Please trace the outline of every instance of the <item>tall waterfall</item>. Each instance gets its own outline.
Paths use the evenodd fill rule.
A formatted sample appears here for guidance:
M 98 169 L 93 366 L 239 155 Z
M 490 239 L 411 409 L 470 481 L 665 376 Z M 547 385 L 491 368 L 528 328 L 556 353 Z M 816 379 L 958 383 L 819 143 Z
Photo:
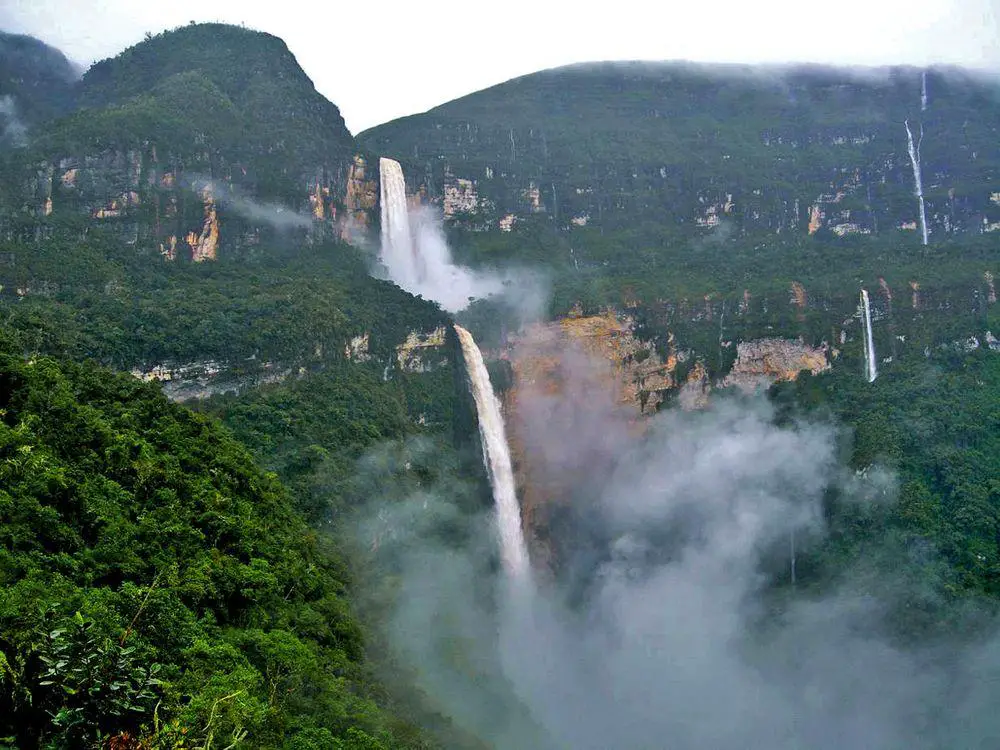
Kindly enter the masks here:
M 484 459 L 492 487 L 497 517 L 497 524 L 504 568 L 508 575 L 520 578 L 528 573 L 528 554 L 522 531 L 520 509 L 516 495 L 512 465 L 499 401 L 493 391 L 481 352 L 471 334 L 456 324 L 455 329 L 460 341 L 476 405 Z
M 405 180 L 400 163 L 390 158 L 381 157 L 379 164 L 380 173 L 381 235 L 381 260 L 393 272 L 394 276 L 404 288 L 419 282 L 422 274 L 418 254 L 411 231 L 405 189 Z
M 862 315 L 864 326 L 865 370 L 868 382 L 874 382 L 878 374 L 875 349 L 873 339 L 870 305 L 867 290 L 862 289 L 860 294 Z

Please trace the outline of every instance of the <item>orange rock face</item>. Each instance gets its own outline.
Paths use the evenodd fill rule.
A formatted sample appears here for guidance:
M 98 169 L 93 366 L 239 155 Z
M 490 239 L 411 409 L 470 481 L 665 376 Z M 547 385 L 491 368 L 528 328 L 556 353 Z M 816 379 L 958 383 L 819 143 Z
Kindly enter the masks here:
M 617 394 L 617 402 L 635 407 L 639 413 L 651 414 L 662 400 L 662 393 L 675 386 L 673 372 L 677 364 L 676 356 L 669 356 L 667 362 L 661 361 L 653 345 L 635 338 L 632 318 L 609 311 L 595 316 L 571 316 L 552 323 L 530 327 L 523 335 L 514 339 L 515 356 L 512 361 L 516 384 L 539 384 L 546 388 L 557 388 L 562 377 L 559 371 L 559 355 L 566 350 L 575 349 L 587 355 L 596 363 L 603 363 L 603 377 L 609 392 Z
M 723 386 L 735 386 L 749 392 L 768 387 L 774 382 L 794 380 L 802 370 L 808 370 L 815 374 L 830 368 L 826 346 L 811 347 L 801 341 L 773 338 L 737 343 L 737 358 L 732 369 L 723 380 Z
M 592 476 L 604 466 L 611 472 L 615 464 L 615 446 L 621 446 L 624 437 L 646 429 L 650 417 L 670 392 L 676 393 L 676 403 L 683 409 L 704 409 L 715 384 L 701 361 L 692 361 L 685 377 L 678 373 L 678 364 L 689 361 L 692 353 L 679 349 L 672 335 L 668 336 L 665 362 L 652 344 L 635 336 L 634 322 L 629 316 L 611 311 L 585 317 L 578 309 L 562 320 L 531 326 L 510 340 L 506 357 L 511 365 L 513 386 L 504 393 L 504 408 L 526 535 L 531 540 L 533 557 L 544 564 L 551 561 L 553 552 L 546 541 L 546 531 L 562 504 L 587 496 L 588 487 L 576 485 L 577 477 Z M 795 379 L 803 368 L 815 373 L 829 368 L 827 346 L 812 347 L 799 340 L 771 338 L 736 343 L 737 355 L 732 369 L 720 384 L 752 391 L 778 381 Z M 805 303 L 805 291 L 793 284 L 793 302 Z
M 818 204 L 810 207 L 809 218 L 808 233 L 811 235 L 816 233 L 823 225 L 823 213 Z
M 544 535 L 551 510 L 581 491 L 574 484 L 574 477 L 584 475 L 575 467 L 613 466 L 610 435 L 646 429 L 644 415 L 654 413 L 665 392 L 675 386 L 676 355 L 662 363 L 653 346 L 635 337 L 631 318 L 608 312 L 593 316 L 576 315 L 551 323 L 532 326 L 513 339 L 509 359 L 513 373 L 513 387 L 506 392 L 504 400 L 510 446 L 521 500 L 523 521 L 537 559 L 547 560 L 549 549 L 540 535 Z M 595 435 L 595 440 L 584 440 L 588 448 L 562 451 L 560 445 L 580 445 L 580 435 Z
M 205 188 L 201 194 L 205 203 L 205 217 L 200 234 L 193 231 L 186 236 L 186 241 L 191 249 L 193 262 L 200 262 L 216 259 L 220 233 L 214 198 L 209 188 Z
M 342 240 L 349 240 L 354 229 L 367 227 L 368 222 L 368 212 L 374 209 L 376 205 L 378 193 L 376 180 L 366 180 L 366 160 L 361 156 L 356 154 L 348 172 L 346 190 L 344 201 L 345 211 L 341 231 Z

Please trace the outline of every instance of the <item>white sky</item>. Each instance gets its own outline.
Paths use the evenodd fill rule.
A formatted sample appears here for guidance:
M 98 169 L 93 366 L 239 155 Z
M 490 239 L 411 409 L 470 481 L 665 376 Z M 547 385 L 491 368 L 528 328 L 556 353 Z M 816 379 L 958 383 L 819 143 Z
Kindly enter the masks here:
M 619 59 L 682 59 L 723 62 L 773 62 L 806 61 L 865 65 L 950 63 L 1000 71 L 1000 0 L 704 0 L 612 1 L 596 5 L 583 0 L 479 0 L 407 0 L 329 0 L 325 3 L 303 0 L 0 0 L 0 29 L 35 35 L 83 65 L 112 55 L 141 40 L 144 34 L 196 21 L 241 23 L 282 37 L 321 93 L 338 105 L 353 133 L 403 115 L 422 111 L 459 96 L 528 72 L 574 62 Z

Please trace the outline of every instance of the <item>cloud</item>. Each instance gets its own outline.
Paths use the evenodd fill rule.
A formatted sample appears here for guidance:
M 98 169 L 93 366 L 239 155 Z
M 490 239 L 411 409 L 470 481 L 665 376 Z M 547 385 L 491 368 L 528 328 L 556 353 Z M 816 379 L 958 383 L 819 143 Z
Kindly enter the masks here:
M 970 614 L 941 597 L 931 550 L 922 564 L 908 541 L 889 537 L 857 564 L 822 579 L 804 573 L 794 591 L 787 583 L 793 539 L 800 555 L 819 554 L 825 534 L 824 505 L 832 494 L 859 503 L 888 503 L 895 488 L 884 470 L 859 475 L 838 464 L 835 429 L 821 423 L 776 427 L 769 405 L 761 401 L 723 401 L 700 413 L 668 412 L 637 426 L 600 385 L 601 366 L 573 350 L 557 355 L 569 379 L 561 393 L 529 387 L 517 394 L 512 427 L 528 438 L 523 455 L 544 479 L 550 503 L 560 506 L 546 517 L 556 565 L 522 586 L 497 571 L 492 513 L 468 512 L 472 490 L 442 476 L 415 484 L 413 465 L 435 459 L 410 453 L 366 488 L 369 496 L 392 495 L 360 534 L 367 541 L 381 528 L 375 566 L 390 564 L 397 597 L 392 600 L 390 641 L 417 681 L 456 722 L 500 748 L 819 748 L 980 747 L 995 744 L 1000 732 L 995 706 L 1000 665 L 1000 639 L 972 634 L 993 616 L 969 600 Z M 962 639 L 925 641 L 902 633 L 934 606 L 969 626 Z

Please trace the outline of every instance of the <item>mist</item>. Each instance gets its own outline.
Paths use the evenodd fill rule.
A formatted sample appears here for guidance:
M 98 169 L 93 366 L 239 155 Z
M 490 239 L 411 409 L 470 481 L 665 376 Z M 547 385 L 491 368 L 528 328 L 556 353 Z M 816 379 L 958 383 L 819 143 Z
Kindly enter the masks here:
M 829 536 L 824 507 L 833 494 L 839 502 L 877 509 L 895 501 L 893 475 L 877 466 L 859 474 L 840 464 L 836 427 L 818 422 L 778 426 L 766 400 L 718 400 L 702 412 L 667 411 L 642 424 L 601 385 L 601 367 L 578 350 L 559 353 L 564 388 L 558 392 L 524 383 L 510 412 L 510 428 L 524 444 L 522 469 L 544 485 L 545 508 L 529 508 L 547 533 L 532 546 L 551 550 L 551 567 L 537 561 L 535 581 L 518 584 L 498 568 L 493 513 L 469 501 L 474 490 L 445 476 L 414 480 L 435 457 L 426 449 L 405 448 L 392 469 L 361 466 L 371 496 L 384 498 L 358 527 L 376 570 L 395 581 L 386 638 L 418 683 L 456 723 L 499 748 L 896 748 L 993 747 L 1000 738 L 1000 719 L 992 707 L 1000 696 L 1000 645 L 993 613 L 974 601 L 942 603 L 934 581 L 934 551 L 897 538 L 884 540 L 832 577 L 803 572 L 793 587 L 788 579 L 794 543 L 800 556 L 819 552 Z M 921 611 L 938 604 L 955 610 L 949 632 L 922 639 L 899 638 L 900 619 L 919 620 Z
M 15 101 L 12 95 L 0 96 L 0 135 L 0 146 L 5 144 L 16 147 L 24 147 L 27 143 L 27 127 L 19 118 Z
M 394 262 L 383 253 L 382 258 L 388 278 L 410 293 L 438 303 L 448 312 L 457 312 L 465 309 L 475 300 L 494 298 L 501 300 L 510 308 L 519 312 L 521 319 L 535 319 L 542 313 L 547 297 L 547 285 L 542 275 L 525 269 L 489 270 L 474 269 L 454 263 L 444 232 L 440 211 L 428 206 L 421 206 L 408 212 L 413 245 L 412 256 L 416 262 Z M 409 261 L 411 253 L 405 252 L 398 256 Z
M 281 204 L 258 202 L 239 194 L 226 183 L 203 176 L 195 175 L 189 178 L 189 186 L 196 191 L 201 191 L 207 187 L 216 201 L 229 210 L 249 220 L 266 224 L 279 229 L 310 229 L 314 224 L 310 217 L 296 212 Z

